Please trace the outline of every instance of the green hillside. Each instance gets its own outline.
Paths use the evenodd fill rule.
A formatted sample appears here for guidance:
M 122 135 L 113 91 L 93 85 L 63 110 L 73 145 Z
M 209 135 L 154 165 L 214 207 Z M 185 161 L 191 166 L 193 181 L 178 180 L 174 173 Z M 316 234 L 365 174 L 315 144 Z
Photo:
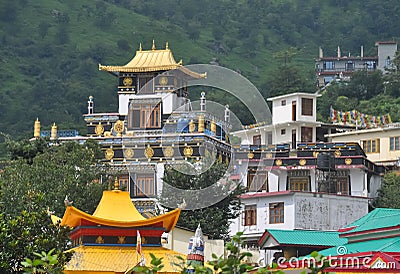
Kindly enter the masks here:
M 325 55 L 336 55 L 335 50 L 339 44 L 343 53 L 359 51 L 360 45 L 364 46 L 365 54 L 375 55 L 374 41 L 391 39 L 399 37 L 400 5 L 399 1 L 357 0 L 346 1 L 342 0 L 319 1 L 315 0 L 235 0 L 208 0 L 204 1 L 184 0 L 151 1 L 127 0 L 100 1 L 38 0 L 5 0 L 0 3 L 0 123 L 1 131 L 18 138 L 32 136 L 33 121 L 39 116 L 43 129 L 49 129 L 52 123 L 56 122 L 61 130 L 73 128 L 85 131 L 81 114 L 86 112 L 88 95 L 94 95 L 96 112 L 117 111 L 116 79 L 107 73 L 98 71 L 98 64 L 121 65 L 129 61 L 142 42 L 144 49 L 149 49 L 154 38 L 158 48 L 163 48 L 167 40 L 176 60 L 183 59 L 184 64 L 217 62 L 221 65 L 239 71 L 257 86 L 265 97 L 287 91 L 285 86 L 276 81 L 283 73 L 282 66 L 285 61 L 294 69 L 286 73 L 301 80 L 296 88 L 314 92 L 314 59 L 317 55 L 319 46 L 323 47 Z

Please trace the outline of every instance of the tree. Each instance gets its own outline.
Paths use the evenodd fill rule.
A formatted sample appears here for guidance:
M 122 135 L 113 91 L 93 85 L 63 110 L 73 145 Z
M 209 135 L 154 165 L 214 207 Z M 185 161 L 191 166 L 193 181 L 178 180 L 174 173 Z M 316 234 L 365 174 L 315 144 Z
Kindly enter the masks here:
M 378 197 L 375 201 L 374 206 L 378 207 L 389 208 L 400 208 L 400 176 L 398 175 L 394 172 L 390 172 L 385 175 L 383 179 L 381 188 L 379 191 Z
M 83 145 L 73 142 L 69 142 L 51 146 L 47 150 L 42 149 L 43 143 L 40 139 L 33 142 L 29 145 L 22 140 L 20 144 L 24 150 L 18 149 L 14 149 L 18 154 L 13 153 L 13 160 L 7 163 L 3 173 L 0 176 L 0 208 L 1 212 L 12 215 L 16 215 L 25 210 L 27 205 L 25 200 L 27 193 L 33 192 L 44 197 L 40 205 L 45 209 L 48 207 L 58 215 L 62 215 L 65 209 L 63 200 L 67 194 L 73 200 L 75 205 L 85 211 L 90 212 L 94 211 L 101 196 L 102 191 L 107 185 L 97 183 L 101 173 L 107 170 L 102 170 L 98 167 L 99 161 L 102 155 L 98 144 L 93 141 L 89 140 Z M 14 147 L 18 147 L 17 143 Z M 31 153 L 25 153 L 27 151 Z
M 70 200 L 74 200 L 74 205 L 88 212 L 93 212 L 101 197 L 102 190 L 108 185 L 96 182 L 102 172 L 107 172 L 106 168 L 102 169 L 98 168 L 100 158 L 102 154 L 98 144 L 90 139 L 83 145 L 73 142 L 49 145 L 45 145 L 45 140 L 39 139 L 30 143 L 23 141 L 10 143 L 12 160 L 6 161 L 4 170 L 0 175 L 0 273 L 20 272 L 21 264 L 27 257 L 31 258 L 34 252 L 48 251 L 55 249 L 54 253 L 58 259 L 58 267 L 62 266 L 68 259 L 69 255 L 63 252 L 70 248 L 70 242 L 68 236 L 70 229 L 56 226 L 50 220 L 50 209 L 58 216 L 62 216 L 65 210 L 64 199 L 67 194 Z
M 170 197 L 179 203 L 184 200 L 188 205 L 188 209 L 197 207 L 200 209 L 188 210 L 183 210 L 178 221 L 178 225 L 194 230 L 200 224 L 204 232 L 212 238 L 228 238 L 230 220 L 239 216 L 241 203 L 238 196 L 243 192 L 242 186 L 237 186 L 230 180 L 221 179 L 218 184 L 217 181 L 222 178 L 227 168 L 224 164 L 216 162 L 207 170 L 200 174 L 194 175 L 185 174 L 175 169 L 171 166 L 166 166 L 163 179 L 163 190 L 160 199 L 162 203 L 171 205 Z M 170 186 L 184 190 L 199 190 L 211 187 L 203 192 L 206 197 L 194 196 L 189 192 L 181 192 L 177 193 L 176 189 L 171 188 Z M 210 205 L 209 201 L 217 201 Z M 221 196 L 226 198 L 221 200 Z
M 58 256 L 58 261 L 56 267 L 61 269 L 70 258 L 70 254 L 63 252 L 71 248 L 68 234 L 72 231 L 66 227 L 59 227 L 51 223 L 50 218 L 45 210 L 24 210 L 18 215 L 12 217 L 0 213 L 0 273 L 22 273 L 22 267 L 21 263 L 27 258 L 32 256 L 34 252 L 42 250 L 50 250 L 54 249 L 54 253 Z M 41 199 L 38 195 L 34 200 Z

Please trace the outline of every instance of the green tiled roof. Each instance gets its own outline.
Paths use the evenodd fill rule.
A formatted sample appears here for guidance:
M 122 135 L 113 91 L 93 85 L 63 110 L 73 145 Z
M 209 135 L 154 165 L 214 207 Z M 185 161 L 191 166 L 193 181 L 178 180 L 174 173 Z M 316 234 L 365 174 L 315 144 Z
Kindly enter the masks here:
M 327 249 L 318 252 L 325 256 L 334 256 L 338 255 L 338 248 L 342 254 L 341 255 L 358 253 L 359 252 L 377 251 L 386 252 L 400 252 L 400 237 L 393 237 L 391 238 L 387 238 L 375 240 L 366 241 L 340 245 Z M 346 251 L 342 253 L 341 251 Z
M 304 230 L 285 230 L 271 229 L 267 229 L 267 232 L 282 245 L 286 244 L 287 245 L 299 245 L 322 246 L 334 246 L 343 244 L 347 243 L 347 239 L 343 238 L 339 238 L 339 232 L 324 231 Z
M 347 232 L 343 232 L 343 234 L 363 231 L 382 228 L 395 226 L 400 225 L 400 209 L 381 208 L 377 208 L 372 211 L 366 215 L 354 222 L 345 227 L 347 228 L 356 227 Z

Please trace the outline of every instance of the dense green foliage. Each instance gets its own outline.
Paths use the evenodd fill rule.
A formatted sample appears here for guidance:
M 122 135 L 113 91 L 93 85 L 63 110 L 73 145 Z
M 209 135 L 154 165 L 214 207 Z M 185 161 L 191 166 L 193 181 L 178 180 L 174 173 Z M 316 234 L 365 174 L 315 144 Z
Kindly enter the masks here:
M 175 207 L 183 200 L 186 205 L 188 210 L 182 210 L 178 221 L 178 225 L 195 231 L 199 223 L 202 228 L 203 232 L 211 238 L 219 239 L 228 237 L 230 220 L 234 219 L 240 215 L 241 204 L 238 195 L 243 193 L 243 188 L 228 180 L 221 184 L 216 182 L 223 177 L 227 167 L 223 164 L 219 163 L 214 163 L 209 169 L 197 175 L 184 174 L 179 170 L 167 166 L 164 173 L 162 194 L 160 200 L 162 204 L 171 205 Z M 201 195 L 196 196 L 189 190 L 203 190 Z M 190 191 L 177 191 L 175 188 Z
M 390 172 L 392 173 L 389 173 L 384 176 L 381 188 L 379 192 L 378 198 L 375 200 L 374 205 L 375 207 L 390 208 L 400 208 L 400 176 L 394 172 Z
M 97 143 L 90 141 L 83 145 L 73 142 L 48 146 L 46 140 L 39 139 L 31 142 L 16 142 L 8 140 L 7 144 L 10 149 L 10 156 L 12 160 L 6 161 L 4 169 L 0 176 L 0 273 L 21 272 L 21 263 L 27 258 L 33 258 L 33 252 L 49 251 L 54 248 L 58 259 L 58 267 L 65 263 L 69 255 L 62 252 L 70 248 L 68 235 L 71 230 L 54 226 L 50 219 L 50 214 L 53 213 L 58 216 L 63 216 L 65 209 L 64 199 L 68 194 L 68 201 L 73 200 L 74 205 L 92 214 L 100 199 L 102 191 L 107 185 L 96 182 L 102 172 L 107 172 L 93 167 L 98 162 L 100 149 Z
M 322 1 L 312 0 L 291 1 L 271 0 L 238 0 L 224 1 L 205 0 L 200 4 L 193 0 L 141 1 L 137 0 L 91 1 L 8 0 L 0 2 L 0 78 L 2 82 L 0 89 L 0 127 L 4 132 L 20 137 L 32 136 L 33 121 L 39 116 L 44 129 L 50 129 L 51 123 L 56 122 L 60 129 L 77 129 L 84 132 L 84 125 L 81 115 L 86 112 L 86 102 L 89 95 L 95 96 L 95 112 L 117 111 L 116 79 L 106 73 L 97 71 L 98 64 L 124 64 L 130 60 L 141 41 L 145 50 L 151 48 L 151 40 L 155 39 L 157 48 L 163 48 L 166 40 L 178 60 L 183 59 L 185 63 L 208 63 L 212 61 L 240 72 L 258 86 L 265 97 L 279 93 L 296 90 L 314 91 L 315 84 L 313 58 L 317 56 L 319 46 L 323 47 L 325 55 L 335 55 L 335 48 L 340 45 L 343 53 L 359 51 L 360 45 L 364 46 L 366 55 L 375 55 L 374 41 L 397 38 L 400 21 L 398 1 L 358 0 L 347 1 L 337 0 Z M 218 99 L 224 104 L 224 98 L 220 95 Z

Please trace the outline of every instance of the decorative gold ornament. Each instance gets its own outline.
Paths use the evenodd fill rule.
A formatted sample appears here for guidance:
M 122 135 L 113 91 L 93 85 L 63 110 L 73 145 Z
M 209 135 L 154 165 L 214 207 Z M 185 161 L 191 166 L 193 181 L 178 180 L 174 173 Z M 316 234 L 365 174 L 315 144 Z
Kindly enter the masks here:
M 303 166 L 305 165 L 307 161 L 304 159 L 300 159 L 299 162 L 300 165 Z
M 96 243 L 99 244 L 103 244 L 104 243 L 104 239 L 100 236 L 99 235 L 96 239 Z
M 134 155 L 134 150 L 132 148 L 128 148 L 124 150 L 124 154 L 125 158 L 132 159 Z
M 222 158 L 223 160 L 222 155 L 223 154 L 219 154 L 218 158 L 218 162 L 221 163 L 222 163 Z
M 313 153 L 313 157 L 317 158 L 319 154 L 319 152 L 315 151 Z
M 184 156 L 188 157 L 192 156 L 193 152 L 193 148 L 188 146 L 187 145 L 184 149 Z
M 154 155 L 154 150 L 149 146 L 147 147 L 146 148 L 144 154 L 147 159 L 151 159 Z
M 335 157 L 340 157 L 341 155 L 341 151 L 339 150 L 335 150 Z
M 352 159 L 350 158 L 346 158 L 345 160 L 345 164 L 348 165 L 350 165 L 352 163 Z
M 173 147 L 169 146 L 165 148 L 164 147 L 163 153 L 165 157 L 170 158 L 174 156 L 174 151 Z
M 254 157 L 254 153 L 252 152 L 250 152 L 247 154 L 248 158 L 249 159 L 253 159 Z
M 38 118 L 37 118 L 34 124 L 34 136 L 35 138 L 39 138 L 40 136 L 40 122 Z
M 267 159 L 271 159 L 272 157 L 272 153 L 267 153 L 266 156 Z
M 216 131 L 216 122 L 213 120 L 211 123 L 211 128 L 210 126 L 211 132 L 213 132 L 215 135 Z
M 126 243 L 125 240 L 125 236 L 118 236 L 118 242 L 116 243 L 121 244 L 125 244 Z
M 112 148 L 107 148 L 105 152 L 105 159 L 107 160 L 111 160 L 114 156 L 114 152 Z
M 202 115 L 199 115 L 198 120 L 198 132 L 203 133 L 204 131 L 204 115 L 200 114 Z
M 168 84 L 168 78 L 164 76 L 162 76 L 161 78 L 160 76 L 159 83 L 160 85 L 164 85 L 163 86 Z
M 281 166 L 282 164 L 282 160 L 278 159 L 275 161 L 275 163 L 277 166 Z
M 194 132 L 196 127 L 194 122 L 192 119 L 189 123 L 189 131 L 190 133 Z
M 133 81 L 132 78 L 128 77 L 125 77 L 123 80 L 124 87 L 125 86 L 132 86 Z
M 124 130 L 124 125 L 123 121 L 119 120 L 117 121 L 116 121 L 113 128 L 115 129 L 113 130 L 119 134 L 121 134 Z
M 104 133 L 104 129 L 103 125 L 99 124 L 97 126 L 96 124 L 95 131 L 96 135 L 100 136 L 101 135 Z

